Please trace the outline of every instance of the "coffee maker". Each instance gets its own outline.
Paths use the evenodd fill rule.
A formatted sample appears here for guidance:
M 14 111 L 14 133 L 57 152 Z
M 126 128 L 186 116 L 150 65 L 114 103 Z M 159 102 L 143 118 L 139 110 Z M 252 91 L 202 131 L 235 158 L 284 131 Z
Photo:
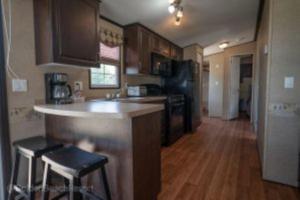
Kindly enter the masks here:
M 72 103 L 72 91 L 70 85 L 67 84 L 68 79 L 68 75 L 63 73 L 46 73 L 45 76 L 46 97 L 46 103 L 49 104 L 68 104 Z

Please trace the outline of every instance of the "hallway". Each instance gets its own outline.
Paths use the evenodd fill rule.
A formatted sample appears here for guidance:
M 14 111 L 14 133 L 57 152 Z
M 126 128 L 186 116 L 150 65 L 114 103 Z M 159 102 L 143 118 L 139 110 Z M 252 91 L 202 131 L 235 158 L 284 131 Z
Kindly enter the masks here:
M 204 118 L 201 126 L 196 134 L 191 135 L 187 135 L 172 146 L 162 150 L 162 191 L 158 200 L 217 200 L 221 199 L 232 200 L 298 200 L 300 196 L 299 190 L 286 186 L 269 182 L 263 181 L 262 182 L 260 164 L 256 144 L 256 138 L 250 127 L 249 121 L 242 119 L 234 121 L 224 121 L 217 119 Z

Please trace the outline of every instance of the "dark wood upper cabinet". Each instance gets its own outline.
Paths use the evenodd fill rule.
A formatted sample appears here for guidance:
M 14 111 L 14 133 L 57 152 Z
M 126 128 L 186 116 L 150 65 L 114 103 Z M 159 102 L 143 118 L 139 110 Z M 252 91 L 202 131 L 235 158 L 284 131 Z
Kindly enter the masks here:
M 171 45 L 170 48 L 170 57 L 175 60 L 182 60 L 183 56 L 183 50 L 180 48 L 174 45 Z
M 151 53 L 154 52 L 165 56 L 173 59 L 180 60 L 181 54 L 182 53 L 181 48 L 172 43 L 145 27 L 139 24 L 132 24 L 124 27 L 125 44 L 124 48 L 125 52 L 125 65 L 127 74 L 151 74 Z M 172 48 L 174 48 L 175 53 L 174 54 L 174 58 L 171 54 Z
M 151 38 L 151 48 L 152 52 L 158 53 L 161 54 L 162 52 L 161 46 L 160 44 L 160 40 L 161 40 L 159 36 L 154 34 L 153 34 Z
M 87 66 L 90 67 L 95 66 L 99 61 L 100 23 L 100 13 L 99 9 L 100 5 L 99 0 L 34 0 L 35 31 L 36 49 L 36 61 L 38 65 L 46 65 L 50 64 Z
M 140 63 L 139 70 L 140 68 L 140 73 L 145 74 L 149 74 L 151 71 L 151 55 L 150 57 L 151 51 L 151 33 L 145 29 L 141 27 L 140 26 L 139 37 L 140 43 L 139 41 L 140 48 L 139 46 L 140 52 Z
M 170 57 L 170 44 L 167 40 L 163 39 L 160 39 L 160 44 L 159 42 L 160 46 L 161 52 L 164 56 L 169 57 Z
M 151 47 L 151 33 L 146 29 L 140 26 L 138 26 L 132 25 L 125 28 L 124 34 L 125 38 L 125 59 L 126 73 L 129 74 L 149 74 L 150 72 L 151 56 L 150 57 Z

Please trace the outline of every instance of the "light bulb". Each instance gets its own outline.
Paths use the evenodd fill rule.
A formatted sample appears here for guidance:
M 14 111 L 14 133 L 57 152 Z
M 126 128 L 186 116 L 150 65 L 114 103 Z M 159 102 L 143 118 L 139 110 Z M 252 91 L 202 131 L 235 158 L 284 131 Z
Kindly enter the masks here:
M 175 12 L 176 9 L 174 5 L 173 4 L 169 6 L 168 9 L 171 14 Z
M 178 26 L 182 23 L 181 22 L 180 18 L 176 18 L 176 20 L 174 24 L 177 26 Z
M 227 42 L 223 42 L 225 43 L 221 43 L 219 46 L 219 48 L 224 49 L 227 47 L 228 47 L 229 43 Z
M 175 15 L 179 18 L 182 18 L 183 16 L 183 8 L 182 7 L 177 11 L 177 15 Z
M 172 4 L 176 1 L 174 0 L 169 0 L 169 3 Z

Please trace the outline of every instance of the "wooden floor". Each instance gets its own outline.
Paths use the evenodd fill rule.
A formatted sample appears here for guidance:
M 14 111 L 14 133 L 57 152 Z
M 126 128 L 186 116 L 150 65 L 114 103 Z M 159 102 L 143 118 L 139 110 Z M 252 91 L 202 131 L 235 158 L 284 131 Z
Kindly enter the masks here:
M 162 150 L 162 176 L 163 188 L 158 200 L 258 200 L 300 200 L 300 194 L 298 189 L 261 180 L 261 169 L 256 144 L 256 140 L 255 135 L 251 132 L 249 122 L 244 119 L 228 122 L 215 119 L 205 118 L 197 133 L 191 135 L 187 135 L 171 146 Z

